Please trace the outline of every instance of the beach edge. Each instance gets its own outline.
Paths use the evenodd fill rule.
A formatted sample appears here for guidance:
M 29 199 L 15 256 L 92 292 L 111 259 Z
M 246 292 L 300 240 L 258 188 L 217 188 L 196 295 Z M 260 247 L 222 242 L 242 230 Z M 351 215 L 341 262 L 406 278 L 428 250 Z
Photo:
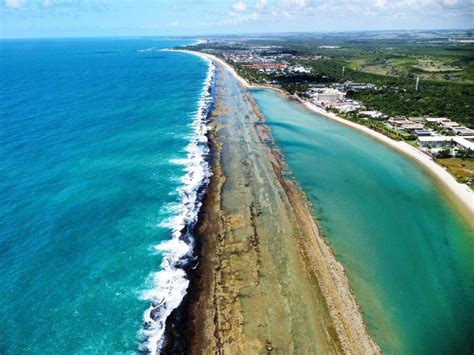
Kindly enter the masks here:
M 460 183 L 444 168 L 436 163 L 433 159 L 414 147 L 405 142 L 394 140 L 365 126 L 356 123 L 342 118 L 335 114 L 318 107 L 311 103 L 303 101 L 301 98 L 289 95 L 281 89 L 263 85 L 254 85 L 250 84 L 237 73 L 230 65 L 220 58 L 210 54 L 189 50 L 178 50 L 182 52 L 196 55 L 219 63 L 229 70 L 242 85 L 245 89 L 253 89 L 272 90 L 277 92 L 287 98 L 298 101 L 302 106 L 313 113 L 335 121 L 359 131 L 373 138 L 414 161 L 426 172 L 438 182 L 445 195 L 456 208 L 461 213 L 468 223 L 474 226 L 473 218 L 474 214 L 474 192 L 465 184 Z

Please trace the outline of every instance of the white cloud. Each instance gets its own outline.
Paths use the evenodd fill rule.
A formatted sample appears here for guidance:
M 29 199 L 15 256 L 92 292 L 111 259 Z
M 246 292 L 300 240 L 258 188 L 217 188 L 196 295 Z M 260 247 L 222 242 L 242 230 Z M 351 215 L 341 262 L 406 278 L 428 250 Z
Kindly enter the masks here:
M 54 6 L 54 1 L 52 0 L 43 0 L 42 5 L 42 6 L 46 8 L 50 8 Z
M 5 6 L 9 8 L 16 9 L 21 9 L 25 8 L 25 4 L 24 0 L 5 0 Z
M 257 0 L 256 4 L 255 5 L 256 10 L 259 11 L 263 10 L 266 6 L 267 6 L 268 2 L 267 0 Z
M 386 4 L 387 4 L 386 0 L 375 0 L 375 4 L 374 4 L 376 8 L 382 9 L 385 8 Z
M 241 1 L 237 2 L 232 5 L 233 10 L 237 11 L 238 12 L 244 12 L 247 8 L 247 4 L 245 2 Z
M 255 12 L 249 13 L 241 13 L 231 12 L 229 17 L 225 19 L 224 23 L 235 25 L 241 24 L 246 22 L 253 21 L 259 19 L 259 14 Z
M 302 10 L 308 8 L 310 5 L 308 0 L 281 0 L 281 2 L 282 6 L 291 9 Z

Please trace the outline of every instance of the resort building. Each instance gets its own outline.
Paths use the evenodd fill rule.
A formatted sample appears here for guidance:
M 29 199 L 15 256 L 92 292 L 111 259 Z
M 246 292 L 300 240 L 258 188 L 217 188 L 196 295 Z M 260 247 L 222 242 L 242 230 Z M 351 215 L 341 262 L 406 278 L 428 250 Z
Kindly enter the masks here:
M 429 130 L 423 129 L 416 129 L 418 130 L 414 130 L 413 133 L 419 137 L 422 136 L 431 136 L 432 134 L 433 133 Z
M 288 70 L 288 72 L 292 73 L 301 74 L 307 74 L 311 73 L 312 68 L 307 68 L 301 65 L 299 65 L 297 66 L 289 67 Z
M 474 151 L 474 143 L 462 137 L 454 136 L 455 137 L 445 136 L 437 136 L 425 137 L 421 136 L 423 137 L 418 137 L 418 140 L 420 147 L 429 148 L 436 148 L 453 147 L 465 150 L 469 149 Z
M 466 150 L 469 149 L 473 151 L 474 151 L 474 143 L 462 137 L 454 137 L 453 140 L 455 142 L 455 146 L 458 148 Z
M 435 118 L 429 117 L 425 119 L 427 121 L 425 122 L 435 123 L 439 124 L 444 121 L 450 121 L 449 119 L 445 118 Z
M 474 130 L 468 128 L 463 126 L 459 127 L 455 127 L 452 129 L 457 135 L 462 136 L 473 136 L 474 134 Z
M 342 91 L 348 91 L 350 90 L 357 91 L 374 90 L 378 88 L 373 84 L 369 83 L 355 83 L 351 81 L 345 81 L 347 82 L 335 84 L 335 88 Z
M 344 100 L 345 94 L 340 91 L 336 89 L 327 88 L 323 89 L 318 89 L 316 90 L 312 89 L 316 92 L 312 95 L 312 100 L 313 102 L 318 103 L 324 106 L 331 106 L 335 104 L 337 102 L 341 102 Z
M 423 136 L 418 138 L 419 145 L 422 147 L 427 148 L 434 148 L 447 147 L 452 145 L 453 143 L 453 137 L 443 136 L 439 136 L 423 137 Z
M 401 129 L 402 129 L 407 132 L 411 132 L 416 130 L 420 130 L 424 129 L 424 125 L 419 123 L 407 123 L 409 124 L 405 124 L 401 125 Z
M 406 125 L 414 123 L 404 118 L 391 118 L 388 120 L 391 125 L 397 127 L 401 127 L 402 125 Z
M 382 120 L 387 118 L 387 116 L 381 112 L 377 111 L 360 111 L 359 113 L 361 116 L 366 117 L 377 120 Z
M 448 120 L 446 120 L 439 123 L 442 127 L 443 127 L 447 129 L 453 129 L 455 127 L 460 127 L 460 124 L 456 122 Z

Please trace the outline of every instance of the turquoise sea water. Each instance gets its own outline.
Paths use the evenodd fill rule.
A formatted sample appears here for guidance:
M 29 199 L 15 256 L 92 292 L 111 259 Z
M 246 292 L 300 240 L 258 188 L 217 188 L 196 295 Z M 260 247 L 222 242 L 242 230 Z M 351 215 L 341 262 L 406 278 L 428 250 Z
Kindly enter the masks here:
M 201 127 L 196 119 L 208 70 L 207 62 L 190 55 L 157 51 L 162 48 L 185 43 L 146 39 L 20 40 L 0 42 L 0 271 L 0 354 L 130 353 L 137 351 L 144 336 L 160 333 L 160 323 L 148 324 L 148 333 L 142 330 L 144 314 L 153 299 L 160 304 L 166 298 L 155 313 L 155 318 L 163 317 L 179 300 L 186 284 L 178 267 L 172 264 L 173 258 L 187 254 L 190 246 L 183 241 L 161 244 L 194 218 L 196 190 L 204 177 Z
M 431 178 L 414 163 L 380 143 L 356 131 L 328 119 L 314 115 L 295 102 L 286 99 L 271 91 L 252 91 L 289 166 L 290 172 L 301 186 L 314 206 L 314 213 L 321 225 L 322 231 L 347 271 L 353 289 L 371 333 L 387 354 L 472 354 L 474 350 L 474 232 L 447 202 Z

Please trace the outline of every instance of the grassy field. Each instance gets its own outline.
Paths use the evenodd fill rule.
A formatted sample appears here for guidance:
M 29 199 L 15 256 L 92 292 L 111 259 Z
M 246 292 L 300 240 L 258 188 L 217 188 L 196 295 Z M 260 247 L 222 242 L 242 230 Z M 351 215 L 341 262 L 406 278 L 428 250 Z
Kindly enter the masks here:
M 472 190 L 474 186 L 474 158 L 468 158 L 464 159 L 456 158 L 449 158 L 447 159 L 435 159 L 439 164 L 447 168 L 448 170 L 459 182 L 468 184 Z

